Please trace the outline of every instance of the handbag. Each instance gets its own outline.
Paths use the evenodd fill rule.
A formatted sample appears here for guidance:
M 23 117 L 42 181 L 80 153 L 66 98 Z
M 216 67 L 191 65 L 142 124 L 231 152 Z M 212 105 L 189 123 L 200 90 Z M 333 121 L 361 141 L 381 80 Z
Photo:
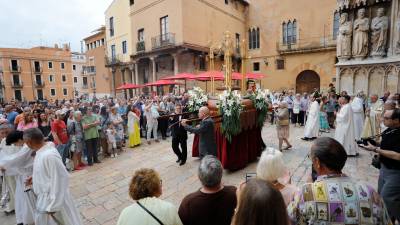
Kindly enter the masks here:
M 278 125 L 281 126 L 288 126 L 289 124 L 289 120 L 287 119 L 285 120 L 278 120 Z
M 151 216 L 161 225 L 164 225 L 161 220 L 160 220 L 152 213 L 138 201 L 137 200 L 137 204 Z

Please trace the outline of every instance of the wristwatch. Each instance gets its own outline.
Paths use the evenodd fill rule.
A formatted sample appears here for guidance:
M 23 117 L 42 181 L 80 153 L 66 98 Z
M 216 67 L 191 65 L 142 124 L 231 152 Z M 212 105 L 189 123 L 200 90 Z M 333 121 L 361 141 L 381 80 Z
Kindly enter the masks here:
M 377 148 L 374 148 L 373 152 L 377 153 L 377 151 L 379 148 L 380 147 L 375 147 Z

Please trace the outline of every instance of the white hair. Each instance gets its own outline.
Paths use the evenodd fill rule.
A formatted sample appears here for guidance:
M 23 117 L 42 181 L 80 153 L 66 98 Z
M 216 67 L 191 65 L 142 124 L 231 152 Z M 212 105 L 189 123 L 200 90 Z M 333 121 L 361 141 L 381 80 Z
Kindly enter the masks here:
M 287 171 L 282 158 L 283 154 L 279 151 L 275 149 L 271 148 L 268 148 L 264 151 L 263 151 L 257 166 L 257 178 L 268 181 L 274 181 L 283 176 Z

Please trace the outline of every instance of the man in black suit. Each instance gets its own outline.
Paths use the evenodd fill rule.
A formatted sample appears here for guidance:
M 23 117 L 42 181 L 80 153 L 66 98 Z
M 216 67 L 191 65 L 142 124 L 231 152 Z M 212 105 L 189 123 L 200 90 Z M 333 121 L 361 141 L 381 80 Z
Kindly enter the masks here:
M 199 125 L 195 127 L 187 125 L 187 120 L 183 119 L 181 123 L 187 131 L 197 134 L 199 134 L 199 150 L 200 158 L 202 158 L 207 155 L 210 155 L 217 156 L 217 150 L 215 138 L 214 123 L 213 119 L 209 117 L 209 109 L 204 106 L 199 109 L 198 117 L 202 120 Z
M 178 159 L 176 162 L 181 166 L 185 164 L 186 163 L 187 155 L 187 132 L 180 122 L 182 120 L 183 116 L 181 115 L 177 116 L 177 115 L 172 116 L 174 117 L 170 117 L 170 124 L 174 124 L 171 128 L 172 144 L 172 148 L 175 154 L 177 155 Z M 175 114 L 181 114 L 182 112 L 182 107 L 180 104 L 176 104 L 175 107 Z M 181 148 L 180 150 L 179 148 L 179 144 Z

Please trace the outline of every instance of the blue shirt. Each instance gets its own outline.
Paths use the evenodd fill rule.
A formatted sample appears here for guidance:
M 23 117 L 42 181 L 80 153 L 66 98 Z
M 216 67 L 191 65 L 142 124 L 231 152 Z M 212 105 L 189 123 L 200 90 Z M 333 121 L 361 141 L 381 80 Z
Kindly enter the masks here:
M 13 111 L 9 113 L 8 113 L 6 117 L 6 118 L 10 124 L 14 124 L 14 121 L 17 115 L 19 115 L 17 112 Z

